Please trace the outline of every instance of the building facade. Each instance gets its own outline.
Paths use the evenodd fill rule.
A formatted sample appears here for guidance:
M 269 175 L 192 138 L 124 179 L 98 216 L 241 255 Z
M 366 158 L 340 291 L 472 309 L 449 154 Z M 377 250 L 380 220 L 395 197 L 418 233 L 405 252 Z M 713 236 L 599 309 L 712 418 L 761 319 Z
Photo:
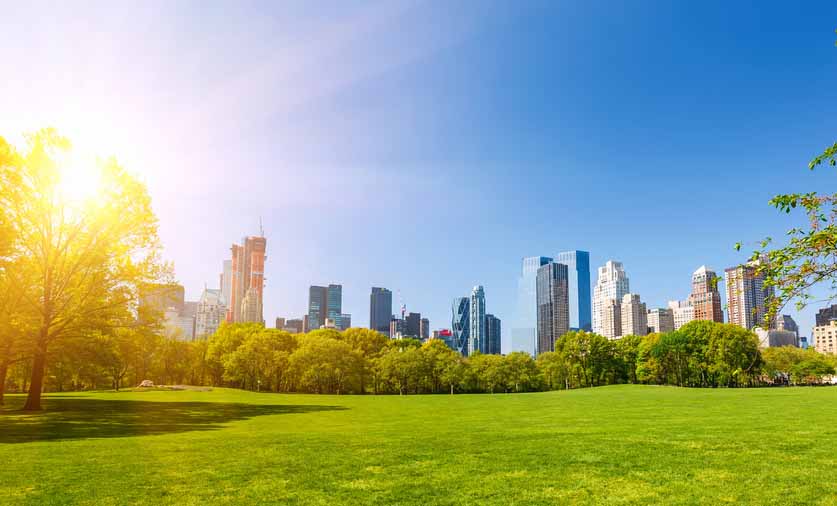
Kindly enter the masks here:
M 417 338 L 421 338 L 421 313 L 410 312 L 405 315 L 404 319 L 406 326 L 406 335 L 412 337 Z
M 225 319 L 226 315 L 226 307 L 222 301 L 222 289 L 205 289 L 202 294 L 197 306 L 195 321 L 195 336 L 198 338 L 205 338 L 214 334 Z
M 647 334 L 648 330 L 647 311 L 646 304 L 641 302 L 639 294 L 628 293 L 623 296 L 620 309 L 621 315 L 621 335 L 630 335 L 643 336 Z
M 477 351 L 482 353 L 486 353 L 487 345 L 487 338 L 485 324 L 486 307 L 484 290 L 483 286 L 480 285 L 473 288 L 470 298 L 470 321 L 468 347 L 469 356 Z
M 487 342 L 486 353 L 498 355 L 501 354 L 501 323 L 500 319 L 491 314 L 486 314 L 486 322 L 485 326 L 486 328 Z
M 621 312 L 619 306 L 624 295 L 630 292 L 629 279 L 624 270 L 623 263 L 609 260 L 606 264 L 598 269 L 598 276 L 593 295 L 593 332 L 612 339 L 621 335 Z
M 570 329 L 592 331 L 592 308 L 589 252 L 573 250 L 559 253 L 554 261 L 568 266 L 568 290 L 570 322 Z
M 536 355 L 554 350 L 555 341 L 570 330 L 569 291 L 569 270 L 567 265 L 559 263 L 550 262 L 538 269 L 536 280 L 537 324 L 537 340 Z
M 830 319 L 827 325 L 815 326 L 813 332 L 813 345 L 816 350 L 821 353 L 833 354 L 837 353 L 837 319 Z
M 309 286 L 309 293 L 308 316 L 308 324 L 306 332 L 318 329 L 323 326 L 327 317 L 328 288 L 323 286 Z
M 266 259 L 266 238 L 258 236 L 248 236 L 243 239 L 243 245 L 233 244 L 231 248 L 231 275 L 230 298 L 227 310 L 226 321 L 231 322 L 253 322 L 264 323 L 262 311 L 263 305 L 264 273 L 264 267 Z M 248 298 L 246 308 L 244 303 L 245 297 Z
M 327 290 L 327 312 L 326 317 L 332 319 L 336 328 L 342 328 L 341 318 L 342 312 L 342 285 L 334 284 L 329 284 Z
M 392 292 L 386 288 L 376 287 L 372 287 L 370 297 L 370 324 L 369 328 L 388 335 L 390 322 L 392 318 Z
M 828 326 L 830 321 L 837 318 L 837 303 L 829 307 L 820 309 L 815 316 L 815 326 L 820 327 L 824 326 Z
M 694 320 L 708 320 L 723 323 L 723 309 L 721 303 L 720 293 L 718 289 L 718 278 L 715 272 L 709 269 L 704 265 L 695 271 L 692 276 L 692 290 L 687 302 L 694 308 Z
M 773 288 L 764 286 L 765 276 L 757 271 L 761 261 L 754 261 L 743 265 L 726 269 L 726 285 L 728 302 L 729 322 L 750 330 L 757 326 L 762 327 L 775 328 L 775 321 L 765 325 L 765 319 L 767 312 L 767 301 L 773 296 Z
M 540 267 L 552 262 L 552 258 L 540 256 L 523 258 L 521 273 L 518 280 L 517 306 L 511 331 L 510 342 L 503 345 L 503 350 L 514 351 L 524 351 L 535 357 L 537 345 L 537 301 L 536 286 L 537 272 Z
M 304 319 L 289 319 L 285 321 L 283 329 L 288 332 L 297 334 L 304 332 Z
M 221 299 L 222 303 L 226 306 L 230 305 L 232 285 L 232 260 L 223 260 L 222 273 L 220 277 Z
M 672 308 L 656 308 L 647 310 L 648 333 L 666 333 L 675 330 L 674 315 Z
M 470 336 L 470 298 L 466 297 L 458 297 L 453 300 L 452 307 L 452 319 L 451 328 L 453 349 L 464 356 L 468 355 Z
M 419 336 L 421 340 L 426 340 L 430 338 L 430 323 L 428 318 L 421 318 L 420 323 L 420 329 Z
M 339 326 L 338 328 L 341 330 L 346 330 L 352 327 L 352 319 L 351 314 L 344 313 L 340 315 Z
M 668 301 L 668 307 L 672 310 L 674 323 L 674 330 L 678 330 L 686 324 L 694 320 L 694 308 L 686 301 Z

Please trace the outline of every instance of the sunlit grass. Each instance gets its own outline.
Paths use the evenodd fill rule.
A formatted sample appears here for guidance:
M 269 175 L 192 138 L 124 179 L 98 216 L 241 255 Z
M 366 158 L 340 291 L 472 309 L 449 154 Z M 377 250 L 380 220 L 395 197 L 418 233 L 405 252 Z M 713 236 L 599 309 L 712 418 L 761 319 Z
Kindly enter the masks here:
M 247 503 L 302 504 L 723 504 L 837 504 L 837 483 L 826 470 L 834 468 L 837 451 L 837 388 L 694 390 L 663 387 L 619 386 L 579 391 L 526 394 L 385 397 L 280 395 L 223 390 L 207 392 L 107 392 L 48 396 L 44 415 L 25 415 L 12 411 L 23 399 L 13 396 L 0 422 L 0 504 L 238 504 Z

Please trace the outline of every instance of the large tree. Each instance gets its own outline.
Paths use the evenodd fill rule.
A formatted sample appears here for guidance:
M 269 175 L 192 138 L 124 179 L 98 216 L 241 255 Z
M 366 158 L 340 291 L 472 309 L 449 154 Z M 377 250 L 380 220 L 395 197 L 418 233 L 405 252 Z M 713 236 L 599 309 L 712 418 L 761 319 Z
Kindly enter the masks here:
M 28 136 L 25 151 L 7 159 L 3 178 L 15 177 L 14 192 L 0 192 L 0 203 L 13 234 L 6 257 L 14 260 L 15 268 L 7 271 L 12 281 L 23 288 L 21 305 L 34 314 L 35 328 L 28 338 L 33 358 L 29 392 L 24 410 L 39 410 L 50 346 L 62 338 L 90 336 L 105 329 L 131 326 L 141 287 L 161 280 L 167 271 L 159 259 L 160 245 L 157 234 L 157 222 L 146 187 L 120 167 L 113 159 L 87 162 L 74 157 L 68 140 L 48 129 Z M 94 174 L 95 178 L 82 178 L 82 174 Z

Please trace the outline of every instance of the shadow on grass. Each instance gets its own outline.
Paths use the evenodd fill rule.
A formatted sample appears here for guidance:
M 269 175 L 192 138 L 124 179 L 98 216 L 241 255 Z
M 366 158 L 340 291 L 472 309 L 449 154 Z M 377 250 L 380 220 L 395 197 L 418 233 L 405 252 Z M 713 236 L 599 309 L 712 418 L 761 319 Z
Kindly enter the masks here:
M 306 405 L 258 405 L 234 403 L 196 402 L 163 402 L 62 397 L 47 399 L 46 408 L 43 412 L 32 413 L 20 411 L 23 399 L 12 403 L 0 412 L 0 444 L 10 444 L 42 441 L 126 437 L 222 429 L 226 423 L 267 415 L 294 414 L 348 409 L 340 406 Z

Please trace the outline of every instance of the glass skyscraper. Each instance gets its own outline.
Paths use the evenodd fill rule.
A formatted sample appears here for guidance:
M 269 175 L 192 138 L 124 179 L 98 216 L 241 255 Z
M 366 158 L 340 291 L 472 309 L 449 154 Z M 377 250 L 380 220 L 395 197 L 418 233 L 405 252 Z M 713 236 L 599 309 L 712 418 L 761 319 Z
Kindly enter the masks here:
M 308 324 L 308 330 L 314 330 L 319 329 L 325 323 L 328 294 L 328 288 L 320 286 L 310 286 L 309 291 Z
M 540 267 L 551 262 L 552 258 L 540 256 L 522 258 L 522 266 L 521 275 L 518 281 L 518 295 L 516 315 L 511 330 L 511 340 L 507 343 L 503 343 L 502 347 L 505 353 L 516 351 L 524 351 L 534 356 L 536 349 L 537 310 L 536 285 L 537 272 Z M 589 285 L 588 287 L 588 299 L 589 297 Z
M 372 287 L 370 298 L 370 323 L 369 328 L 385 334 L 389 336 L 390 322 L 392 315 L 392 292 L 386 288 Z
M 573 250 L 559 253 L 554 261 L 568 266 L 570 329 L 592 331 L 591 284 L 590 273 L 589 252 Z
M 332 319 L 336 328 L 342 328 L 341 315 L 342 317 L 342 285 L 330 284 L 327 290 L 327 318 Z
M 468 354 L 470 355 L 477 351 L 483 353 L 487 353 L 488 344 L 487 340 L 485 310 L 485 298 L 483 286 L 475 286 L 472 291 L 470 298 L 470 333 L 468 343 Z
M 538 269 L 536 284 L 537 302 L 537 347 L 536 351 L 538 354 L 553 351 L 556 340 L 569 331 L 568 274 L 568 266 L 561 263 L 550 263 Z
M 470 299 L 467 297 L 459 297 L 454 299 L 452 306 L 452 339 L 453 349 L 464 356 L 468 355 L 468 345 L 470 333 Z
M 490 354 L 501 354 L 501 320 L 493 315 L 491 314 L 487 314 L 485 319 L 486 323 L 487 347 L 485 353 Z

